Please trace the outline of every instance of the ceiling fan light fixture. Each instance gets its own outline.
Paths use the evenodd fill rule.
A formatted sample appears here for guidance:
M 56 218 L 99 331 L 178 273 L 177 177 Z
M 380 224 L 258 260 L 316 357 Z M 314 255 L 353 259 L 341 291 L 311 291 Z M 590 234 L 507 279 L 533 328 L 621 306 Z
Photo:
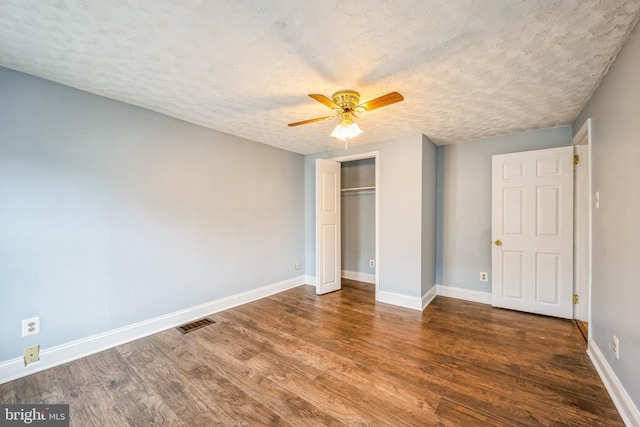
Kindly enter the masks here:
M 362 131 L 356 123 L 351 120 L 344 120 L 339 123 L 334 130 L 331 135 L 334 139 L 338 139 L 344 141 L 347 139 L 350 139 L 362 133 Z
M 342 90 L 333 94 L 331 99 L 321 94 L 309 94 L 310 97 L 337 112 L 336 116 L 321 117 L 288 124 L 291 127 L 327 120 L 340 117 L 340 122 L 331 134 L 334 139 L 338 139 L 346 142 L 350 139 L 359 135 L 362 131 L 353 119 L 358 118 L 358 114 L 370 111 L 392 104 L 402 101 L 404 98 L 399 92 L 392 92 L 360 104 L 360 96 L 358 92 L 351 90 Z

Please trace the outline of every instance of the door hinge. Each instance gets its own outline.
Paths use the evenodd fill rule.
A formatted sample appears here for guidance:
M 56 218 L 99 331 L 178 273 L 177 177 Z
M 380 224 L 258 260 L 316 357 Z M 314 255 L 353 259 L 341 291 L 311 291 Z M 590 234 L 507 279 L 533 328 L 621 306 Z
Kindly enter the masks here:
M 576 294 L 574 294 L 573 297 L 573 304 L 578 304 L 579 302 L 579 296 Z
M 574 155 L 573 162 L 574 160 L 574 165 L 578 165 L 580 161 L 580 156 L 578 155 Z

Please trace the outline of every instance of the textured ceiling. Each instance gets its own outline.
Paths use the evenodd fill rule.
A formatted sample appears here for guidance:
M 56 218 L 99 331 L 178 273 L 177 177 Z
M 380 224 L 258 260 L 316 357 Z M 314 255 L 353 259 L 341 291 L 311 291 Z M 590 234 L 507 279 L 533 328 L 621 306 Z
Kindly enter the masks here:
M 137 105 L 207 127 L 299 153 L 323 151 L 343 146 L 329 136 L 337 121 L 326 121 L 289 129 L 288 123 L 332 114 L 328 108 L 306 96 L 309 92 L 330 95 L 341 88 L 358 90 L 363 101 L 394 91 L 402 92 L 406 101 L 363 114 L 358 121 L 364 133 L 349 143 L 358 145 L 422 133 L 441 145 L 531 129 L 569 124 L 577 116 L 615 57 L 639 17 L 640 0 L 571 0 L 543 1 L 515 0 L 398 1 L 200 0 L 112 0 L 108 1 L 74 0 L 0 0 L 0 65 L 108 97 Z

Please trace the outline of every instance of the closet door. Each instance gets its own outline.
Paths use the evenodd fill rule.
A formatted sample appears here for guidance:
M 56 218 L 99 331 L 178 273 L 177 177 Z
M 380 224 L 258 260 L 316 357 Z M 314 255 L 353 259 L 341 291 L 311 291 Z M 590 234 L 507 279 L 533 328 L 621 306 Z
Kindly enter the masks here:
M 341 215 L 340 211 L 341 193 L 340 177 L 341 179 L 340 163 L 331 160 L 317 159 L 316 164 L 316 274 L 317 278 L 316 293 L 320 295 L 341 289 Z

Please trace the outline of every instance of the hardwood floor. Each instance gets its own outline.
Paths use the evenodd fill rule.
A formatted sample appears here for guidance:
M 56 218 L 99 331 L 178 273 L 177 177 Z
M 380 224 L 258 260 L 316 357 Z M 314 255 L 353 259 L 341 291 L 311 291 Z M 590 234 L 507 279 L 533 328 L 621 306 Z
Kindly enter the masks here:
M 423 313 L 374 302 L 373 286 L 343 279 L 343 291 L 318 297 L 311 286 L 303 286 L 211 316 L 217 323 L 184 335 L 172 329 L 0 386 L 0 403 L 69 403 L 73 426 L 117 426 L 310 425 L 479 426 L 624 426 L 585 352 L 585 344 L 574 322 L 492 308 L 484 305 L 438 296 Z

